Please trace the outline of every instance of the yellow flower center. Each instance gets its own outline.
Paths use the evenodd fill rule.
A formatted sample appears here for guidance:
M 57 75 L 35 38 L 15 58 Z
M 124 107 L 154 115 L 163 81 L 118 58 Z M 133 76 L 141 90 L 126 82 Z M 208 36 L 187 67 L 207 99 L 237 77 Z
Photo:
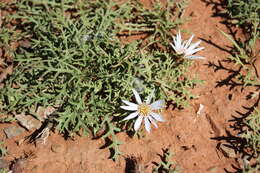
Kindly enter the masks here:
M 141 114 L 143 116 L 149 116 L 151 112 L 151 108 L 150 105 L 148 105 L 144 103 L 138 106 L 138 110 L 139 114 Z

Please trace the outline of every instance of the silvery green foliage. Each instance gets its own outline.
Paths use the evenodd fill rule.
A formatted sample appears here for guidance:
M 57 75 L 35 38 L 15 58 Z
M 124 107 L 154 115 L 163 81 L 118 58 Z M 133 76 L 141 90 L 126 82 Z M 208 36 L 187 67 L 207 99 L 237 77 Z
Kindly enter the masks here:
M 240 25 L 247 24 L 251 24 L 255 22 L 260 22 L 260 1 L 258 0 L 228 0 L 227 3 L 227 7 L 229 11 L 230 16 L 234 19 L 238 19 L 238 21 L 237 21 Z
M 173 153 L 167 149 L 163 149 L 163 155 L 159 156 L 161 157 L 161 162 L 157 165 L 156 166 L 153 170 L 153 173 L 176 173 L 180 172 L 180 168 L 174 164 L 175 163 L 171 161 L 171 159 L 173 155 Z
M 246 124 L 248 128 L 247 131 L 241 136 L 244 137 L 247 141 L 247 146 L 252 147 L 252 148 L 254 151 L 254 155 L 255 157 L 259 157 L 260 155 L 260 110 L 256 109 L 255 110 L 251 115 L 246 118 L 245 123 Z
M 246 140 L 246 142 L 244 146 L 245 147 L 245 151 L 249 152 L 247 156 L 243 158 L 244 164 L 243 173 L 251 173 L 256 172 L 260 170 L 260 109 L 259 111 L 256 107 L 254 111 L 254 112 L 249 115 L 244 121 L 245 124 L 247 128 L 246 129 L 241 135 L 242 138 Z M 253 164 L 248 160 L 249 158 L 253 160 L 254 160 L 254 163 Z
M 253 50 L 254 49 L 255 49 L 256 40 L 260 38 L 260 28 L 259 30 L 260 22 L 260 0 L 228 0 L 227 3 L 227 11 L 230 17 L 234 24 L 236 24 L 242 27 L 249 36 L 249 38 L 246 45 L 244 46 L 247 50 L 249 52 L 252 54 L 258 53 Z
M 4 146 L 4 142 L 2 141 L 0 141 L 0 158 L 5 156 L 7 153 L 7 147 Z
M 1 112 L 10 114 L 24 112 L 34 114 L 39 106 L 46 107 L 50 106 L 55 107 L 56 111 L 48 117 L 53 122 L 61 133 L 71 135 L 82 130 L 85 134 L 92 133 L 96 136 L 104 129 L 102 136 L 112 141 L 109 147 L 115 152 L 111 156 L 114 160 L 120 152 L 117 148 L 120 143 L 116 138 L 116 133 L 126 130 L 130 130 L 129 126 L 125 126 L 125 122 L 120 121 L 125 115 L 120 109 L 121 99 L 131 100 L 131 88 L 140 88 L 143 94 L 151 93 L 152 89 L 156 91 L 155 99 L 164 99 L 172 102 L 180 107 L 187 105 L 189 100 L 194 97 L 188 90 L 196 84 L 199 80 L 192 80 L 186 76 L 190 62 L 179 62 L 170 52 L 143 47 L 140 41 L 124 44 L 117 37 L 118 33 L 125 30 L 120 22 L 131 18 L 133 8 L 142 8 L 142 12 L 155 15 L 154 11 L 147 11 L 142 7 L 126 4 L 118 5 L 114 2 L 101 0 L 78 2 L 68 0 L 62 1 L 55 0 L 39 1 L 25 0 L 12 4 L 17 7 L 17 13 L 13 14 L 12 19 L 18 21 L 15 29 L 21 29 L 22 35 L 17 41 L 29 40 L 30 46 L 25 47 L 21 46 L 14 52 L 14 73 L 4 81 L 4 87 L 0 89 Z M 171 26 L 177 26 L 175 22 L 165 21 L 164 15 L 149 21 L 149 14 L 143 22 L 150 22 L 158 27 L 165 22 Z M 140 80 L 136 85 L 136 79 Z
M 9 172 L 8 169 L 4 168 L 0 168 L 0 173 L 8 173 Z
M 256 86 L 256 87 L 260 85 L 260 80 L 258 76 L 257 75 L 258 72 L 256 70 L 253 66 L 251 62 L 256 60 L 257 56 L 250 56 L 252 55 L 251 53 L 256 51 L 257 50 L 252 48 L 251 51 L 248 52 L 246 48 L 249 47 L 248 43 L 246 43 L 246 42 L 241 45 L 240 45 L 228 34 L 222 31 L 220 31 L 233 45 L 234 52 L 229 58 L 236 63 L 239 67 L 240 68 L 239 73 L 238 75 L 235 75 L 236 80 L 240 81 L 237 84 L 244 86 Z

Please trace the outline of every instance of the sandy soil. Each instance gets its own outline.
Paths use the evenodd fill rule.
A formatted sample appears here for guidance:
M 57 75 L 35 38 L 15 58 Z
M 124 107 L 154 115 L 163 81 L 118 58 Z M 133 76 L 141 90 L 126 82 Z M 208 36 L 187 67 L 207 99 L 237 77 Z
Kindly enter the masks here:
M 28 159 L 20 159 L 16 166 L 17 173 L 23 168 L 26 173 L 91 173 L 116 173 L 129 172 L 126 158 L 131 155 L 138 156 L 142 156 L 143 164 L 148 165 L 147 172 L 151 172 L 152 168 L 159 162 L 164 149 L 168 148 L 174 155 L 172 159 L 181 169 L 183 173 L 209 173 L 236 172 L 235 167 L 239 168 L 238 159 L 240 155 L 236 152 L 233 158 L 225 157 L 218 147 L 220 143 L 226 143 L 230 141 L 230 135 L 235 138 L 236 132 L 233 127 L 234 121 L 234 117 L 239 117 L 248 112 L 244 107 L 250 108 L 258 99 L 247 99 L 248 95 L 256 89 L 252 88 L 243 89 L 238 85 L 233 85 L 230 76 L 234 74 L 237 67 L 226 61 L 226 57 L 230 55 L 227 50 L 228 42 L 224 36 L 219 33 L 218 29 L 228 32 L 229 31 L 224 24 L 220 23 L 223 19 L 219 17 L 213 17 L 215 10 L 213 9 L 214 4 L 207 5 L 206 3 L 200 0 L 191 0 L 189 5 L 185 12 L 185 16 L 190 16 L 190 20 L 183 25 L 182 28 L 194 33 L 197 39 L 203 39 L 201 45 L 206 48 L 199 53 L 207 58 L 204 60 L 197 60 L 191 68 L 191 74 L 198 74 L 200 78 L 205 81 L 204 84 L 193 89 L 193 93 L 198 95 L 199 97 L 191 102 L 191 106 L 182 110 L 173 110 L 170 108 L 165 112 L 164 116 L 167 122 L 159 124 L 159 129 L 153 129 L 151 134 L 147 134 L 143 139 L 130 138 L 124 133 L 118 134 L 118 138 L 124 143 L 119 147 L 124 154 L 115 162 L 108 159 L 110 152 L 106 149 L 99 149 L 104 143 L 103 139 L 93 140 L 88 137 L 78 137 L 74 140 L 64 140 L 64 138 L 56 133 L 52 133 L 45 145 L 40 144 L 38 145 L 22 143 L 19 147 L 16 142 L 31 133 L 25 132 L 24 134 L 12 139 L 5 140 L 8 148 L 9 154 L 5 159 L 12 160 L 23 157 L 25 152 L 30 155 Z M 197 112 L 201 103 L 205 107 L 198 116 Z M 8 124 L 1 124 L 0 129 L 8 126 Z M 0 139 L 4 138 L 2 131 Z M 190 35 L 186 35 L 186 39 Z M 145 3 L 149 4 L 147 0 Z

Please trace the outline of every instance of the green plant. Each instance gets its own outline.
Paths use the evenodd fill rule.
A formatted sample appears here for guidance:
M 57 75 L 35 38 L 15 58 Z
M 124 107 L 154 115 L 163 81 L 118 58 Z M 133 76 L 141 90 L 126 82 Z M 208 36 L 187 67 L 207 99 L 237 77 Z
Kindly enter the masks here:
M 4 142 L 2 141 L 0 141 L 0 157 L 4 157 L 7 153 L 7 147 L 3 146 Z
M 163 151 L 163 155 L 161 157 L 161 161 L 153 170 L 154 173 L 176 173 L 180 171 L 181 170 L 177 167 L 175 166 L 173 169 L 173 164 L 175 164 L 171 161 L 170 161 L 172 156 L 174 155 L 168 150 L 170 149 L 166 149 L 164 150 Z
M 245 124 L 246 124 L 248 128 L 247 131 L 241 136 L 245 138 L 247 142 L 247 146 L 253 149 L 254 157 L 258 158 L 259 156 L 260 158 L 260 110 L 256 109 L 255 110 L 250 116 L 248 116 L 245 120 Z
M 241 137 L 238 139 L 243 143 L 237 143 L 240 145 L 242 153 L 241 156 L 240 154 L 243 165 L 240 171 L 240 172 L 245 173 L 252 173 L 259 172 L 260 168 L 260 117 L 260 113 L 259 109 L 255 108 L 254 111 L 249 114 L 249 116 L 245 117 L 242 124 L 241 128 L 243 131 L 237 136 Z
M 247 167 L 243 169 L 241 173 L 257 173 L 259 170 L 260 166 L 260 162 L 258 160 L 256 167 L 253 167 L 250 165 Z
M 2 168 L 0 168 L 0 173 L 8 173 L 8 169 Z
M 15 118 L 11 116 L 5 115 L 7 116 L 2 116 L 1 114 L 0 123 L 6 123 L 10 122 L 15 121 Z
M 149 34 L 149 41 L 148 45 L 153 45 L 154 43 L 158 43 L 166 47 L 169 45 L 168 40 L 172 35 L 169 31 L 177 27 L 178 25 L 183 23 L 185 21 L 181 17 L 188 3 L 186 0 L 177 1 L 171 0 L 167 0 L 163 6 L 159 0 L 155 0 L 152 4 L 150 8 L 145 7 L 141 4 L 139 0 L 133 0 L 128 2 L 130 6 L 132 6 L 131 10 L 127 10 L 128 15 L 120 20 L 120 30 L 119 34 L 135 35 L 136 34 Z
M 245 29 L 246 33 L 249 33 L 249 37 L 250 37 L 249 41 L 245 48 L 252 54 L 255 48 L 255 44 L 257 39 L 259 39 L 260 35 L 259 29 L 260 19 L 260 1 L 258 0 L 228 0 L 227 3 L 227 7 L 228 13 L 232 20 L 233 20 L 235 24 L 239 25 Z
M 233 45 L 232 56 L 230 57 L 235 63 L 239 65 L 241 69 L 239 75 L 236 75 L 238 80 L 242 82 L 240 83 L 245 86 L 250 85 L 257 86 L 260 84 L 260 80 L 255 69 L 254 64 L 259 55 L 260 51 L 256 46 L 256 40 L 260 38 L 260 32 L 259 28 L 260 22 L 260 0 L 228 0 L 226 8 L 227 8 L 227 12 L 233 24 L 240 26 L 244 31 L 246 37 L 246 41 L 237 40 L 229 35 L 221 31 L 221 32 Z
M 253 113 L 245 119 L 245 123 L 247 127 L 248 127 L 246 132 L 240 136 L 246 140 L 246 144 L 244 147 L 248 150 L 255 160 L 255 164 L 251 165 L 250 164 L 245 162 L 243 170 L 240 170 L 244 173 L 253 173 L 259 171 L 260 165 L 260 147 L 259 149 L 260 143 L 260 111 L 256 109 L 255 109 L 254 113 Z M 233 56 L 229 57 L 240 67 L 239 72 L 240 73 L 236 76 L 236 80 L 239 81 L 242 86 L 252 86 L 259 87 L 260 85 L 260 80 L 258 76 L 257 77 L 257 73 L 253 67 L 253 63 L 252 60 L 255 60 L 250 58 L 250 55 L 246 52 L 245 48 L 246 46 L 241 47 L 231 36 L 221 31 L 222 34 L 230 40 L 235 48 L 235 52 Z M 255 96 L 259 94 L 257 90 L 256 93 L 254 93 L 252 97 L 257 97 Z M 247 44 L 249 43 L 244 43 Z
M 246 52 L 245 47 L 246 46 L 241 46 L 229 35 L 222 31 L 219 31 L 233 44 L 235 51 L 234 49 L 233 55 L 229 57 L 231 60 L 235 62 L 235 64 L 241 67 L 240 73 L 236 77 L 237 80 L 240 81 L 241 85 L 246 86 L 259 86 L 260 84 L 260 80 L 256 73 L 257 73 L 253 65 L 254 61 L 256 57 L 253 59 L 251 59 L 249 54 Z
M 0 89 L 1 112 L 10 114 L 23 112 L 37 117 L 36 113 L 39 106 L 44 107 L 52 106 L 57 110 L 47 118 L 54 120 L 57 129 L 62 133 L 71 135 L 82 130 L 85 134 L 92 133 L 96 136 L 103 130 L 102 136 L 112 142 L 108 147 L 114 151 L 110 158 L 115 159 L 120 152 L 117 146 L 121 143 L 116 138 L 116 132 L 133 129 L 120 120 L 125 115 L 120 108 L 122 99 L 131 100 L 132 88 L 136 88 L 143 94 L 150 93 L 153 88 L 156 92 L 156 99 L 166 99 L 180 107 L 188 105 L 188 100 L 194 97 L 188 89 L 201 81 L 187 77 L 188 68 L 191 62 L 185 61 L 180 62 L 171 52 L 151 49 L 147 46 L 143 47 L 141 41 L 136 41 L 126 44 L 122 44 L 117 36 L 121 31 L 131 30 L 122 26 L 123 21 L 132 21 L 131 13 L 134 8 L 142 8 L 138 6 L 132 6 L 131 2 L 121 5 L 109 0 L 105 1 L 101 0 L 91 1 L 54 0 L 42 1 L 23 0 L 15 3 L 17 11 L 11 18 L 17 23 L 13 29 L 22 29 L 22 37 L 16 41 L 29 41 L 29 46 L 21 46 L 13 51 L 14 71 L 4 82 L 4 87 Z M 163 25 L 163 19 L 158 17 L 154 22 L 150 16 L 159 15 L 152 11 L 144 11 L 147 19 L 138 24 L 146 25 L 145 21 L 155 23 L 157 27 Z M 170 31 L 166 30 L 179 23 L 170 26 L 163 31 L 170 35 Z M 170 11 L 165 11 L 167 17 Z

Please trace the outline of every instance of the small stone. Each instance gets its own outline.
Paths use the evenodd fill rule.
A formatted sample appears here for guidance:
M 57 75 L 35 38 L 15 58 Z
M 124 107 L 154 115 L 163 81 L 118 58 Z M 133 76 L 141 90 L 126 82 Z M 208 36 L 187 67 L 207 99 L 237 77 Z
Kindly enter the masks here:
M 28 130 L 36 129 L 40 128 L 42 123 L 40 123 L 42 122 L 29 115 L 21 114 L 19 114 L 15 116 L 19 123 Z
M 218 166 L 217 168 L 217 166 L 213 166 L 209 168 L 208 167 L 207 172 L 212 173 L 217 173 Z
M 9 162 L 7 160 L 1 159 L 0 160 L 0 169 L 5 169 L 9 167 Z
M 23 138 L 17 141 L 16 142 L 19 147 L 25 140 L 25 138 Z
M 31 171 L 33 173 L 38 171 L 38 166 L 36 165 L 32 167 L 34 168 L 31 169 Z
M 199 115 L 201 115 L 204 111 L 204 105 L 203 104 L 199 104 L 199 106 L 198 110 L 196 114 Z
M 43 107 L 39 106 L 36 113 L 39 117 L 40 121 L 43 121 L 56 110 L 54 107 L 49 106 L 45 108 L 46 107 Z
M 236 158 L 236 154 L 234 150 L 230 145 L 226 144 L 220 144 L 219 146 L 219 150 L 222 152 L 225 157 L 232 158 Z
M 19 159 L 15 161 L 11 168 L 12 172 L 13 173 L 22 173 L 23 171 L 26 167 L 28 163 L 26 159 Z
M 11 127 L 4 128 L 4 133 L 6 134 L 7 138 L 11 138 L 19 135 L 23 133 L 25 130 L 22 128 L 14 126 L 9 126 Z
M 29 41 L 30 40 L 21 40 L 23 41 L 19 41 L 19 45 L 22 47 L 29 48 L 31 47 L 31 45 Z
M 51 147 L 51 151 L 55 153 L 62 153 L 64 151 L 64 147 L 62 145 L 58 144 L 53 144 Z
M 198 16 L 197 12 L 193 11 L 190 13 L 190 17 L 197 18 Z

